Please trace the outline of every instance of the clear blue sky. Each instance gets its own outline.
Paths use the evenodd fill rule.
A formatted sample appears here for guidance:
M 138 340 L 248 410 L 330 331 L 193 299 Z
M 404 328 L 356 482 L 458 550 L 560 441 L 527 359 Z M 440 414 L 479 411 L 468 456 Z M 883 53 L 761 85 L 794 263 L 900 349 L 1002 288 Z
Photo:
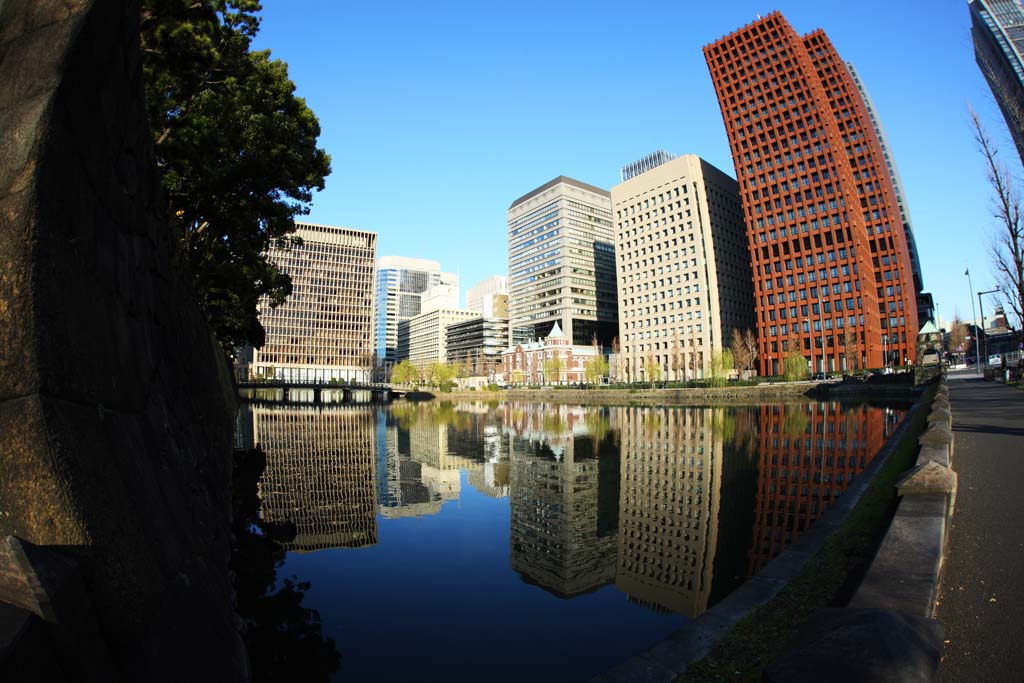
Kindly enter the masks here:
M 801 34 L 823 27 L 844 59 L 854 62 L 877 107 L 904 184 L 920 253 L 926 289 L 933 292 L 941 317 L 972 316 L 965 267 L 970 267 L 975 291 L 994 287 L 987 246 L 995 226 L 982 160 L 973 141 L 967 109 L 970 101 L 1001 146 L 1008 164 L 1017 172 L 1021 166 L 993 99 L 973 59 L 966 0 L 779 1 L 769 5 L 746 2 L 509 2 L 354 2 L 265 0 L 262 28 L 255 45 L 286 61 L 298 91 L 321 119 L 321 144 L 332 157 L 333 173 L 314 200 L 309 220 L 378 232 L 378 253 L 431 258 L 459 274 L 462 291 L 487 276 L 506 273 L 506 209 L 518 197 L 561 173 L 607 189 L 618 182 L 619 167 L 657 149 L 697 154 L 734 176 L 722 119 L 701 50 L 702 46 L 777 8 Z

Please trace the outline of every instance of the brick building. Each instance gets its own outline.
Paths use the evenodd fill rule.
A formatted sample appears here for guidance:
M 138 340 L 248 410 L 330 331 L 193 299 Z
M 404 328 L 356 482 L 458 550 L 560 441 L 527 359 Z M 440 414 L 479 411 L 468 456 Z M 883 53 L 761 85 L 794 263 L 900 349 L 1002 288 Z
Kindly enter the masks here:
M 586 362 L 601 355 L 601 349 L 597 346 L 578 346 L 571 344 L 556 322 L 548 336 L 542 340 L 518 344 L 502 352 L 502 371 L 506 381 L 513 384 L 567 384 L 585 382 Z M 554 365 L 544 363 L 555 359 L 560 360 L 556 376 L 550 376 Z
M 876 130 L 849 70 L 821 29 L 802 37 L 775 11 L 704 48 L 731 147 L 747 228 L 753 271 L 761 373 L 780 374 L 784 358 L 795 352 L 810 360 L 816 373 L 914 361 L 918 326 L 912 268 L 900 211 Z

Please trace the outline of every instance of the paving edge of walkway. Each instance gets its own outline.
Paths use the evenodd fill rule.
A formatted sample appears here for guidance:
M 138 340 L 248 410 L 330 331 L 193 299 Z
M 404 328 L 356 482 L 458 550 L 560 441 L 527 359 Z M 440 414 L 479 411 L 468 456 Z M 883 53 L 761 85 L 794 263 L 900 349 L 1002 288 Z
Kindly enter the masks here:
M 748 581 L 688 624 L 647 649 L 591 680 L 598 683 L 621 683 L 639 681 L 673 681 L 691 665 L 707 656 L 715 645 L 740 621 L 771 600 L 792 580 L 801 574 L 808 563 L 841 526 L 849 513 L 855 508 L 875 476 L 899 445 L 917 412 L 923 409 L 922 394 L 898 427 L 866 469 L 852 481 L 849 487 L 836 502 L 810 529 Z M 949 414 L 944 375 L 932 403 L 938 401 L 941 394 Z M 937 572 L 931 595 L 937 587 Z M 950 439 L 948 450 L 951 458 L 952 444 Z M 890 539 L 888 533 L 883 545 Z

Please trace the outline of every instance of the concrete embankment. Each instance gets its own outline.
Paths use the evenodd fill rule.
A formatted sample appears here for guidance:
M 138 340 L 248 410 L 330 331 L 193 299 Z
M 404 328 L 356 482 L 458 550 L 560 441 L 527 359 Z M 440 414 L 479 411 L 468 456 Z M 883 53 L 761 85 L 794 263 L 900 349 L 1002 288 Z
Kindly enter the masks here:
M 557 389 L 553 388 L 504 390 L 496 392 L 454 392 L 436 395 L 442 400 L 505 400 L 581 405 L 702 405 L 715 404 L 738 405 L 753 405 L 777 401 L 798 401 L 807 399 L 816 384 L 809 382 L 795 382 L 742 386 L 732 386 L 709 388 L 623 389 Z
M 699 388 L 631 389 L 609 388 L 579 389 L 565 388 L 515 389 L 492 392 L 484 391 L 461 391 L 435 394 L 438 400 L 507 400 L 579 405 L 641 405 L 674 406 L 736 405 L 756 405 L 773 402 L 784 402 L 808 400 L 874 401 L 881 400 L 905 400 L 909 402 L 913 399 L 913 387 L 909 382 L 895 383 L 878 383 L 856 382 L 845 383 L 823 382 L 768 382 L 757 385 L 749 385 Z
M 902 461 L 889 458 L 899 451 L 902 458 L 927 406 L 918 402 L 870 465 L 855 479 L 832 507 L 807 531 L 752 579 L 679 631 L 595 680 L 603 681 L 676 680 L 728 638 L 734 627 L 742 623 L 747 631 L 761 627 L 769 630 L 754 634 L 754 640 L 773 641 L 788 638 L 770 627 L 777 614 L 788 615 L 787 628 L 794 624 L 792 615 L 804 609 L 793 605 L 811 598 L 809 622 L 794 634 L 791 646 L 765 672 L 765 680 L 828 681 L 839 670 L 881 672 L 882 678 L 863 677 L 846 680 L 922 680 L 917 674 L 932 675 L 941 645 L 941 626 L 927 616 L 901 612 L 890 608 L 836 608 L 814 611 L 814 604 L 827 604 L 828 597 L 816 597 L 815 573 L 823 567 L 832 567 L 824 556 L 831 557 L 847 529 L 847 520 L 856 516 L 858 533 L 871 513 L 860 513 L 880 506 L 876 477 L 884 473 L 884 481 L 894 480 Z M 743 641 L 722 656 L 726 660 L 749 660 L 761 645 Z M 798 594 L 784 593 L 791 584 L 801 584 Z M 918 481 L 911 476 L 903 476 L 901 482 Z M 765 666 L 773 660 L 771 655 L 758 666 Z

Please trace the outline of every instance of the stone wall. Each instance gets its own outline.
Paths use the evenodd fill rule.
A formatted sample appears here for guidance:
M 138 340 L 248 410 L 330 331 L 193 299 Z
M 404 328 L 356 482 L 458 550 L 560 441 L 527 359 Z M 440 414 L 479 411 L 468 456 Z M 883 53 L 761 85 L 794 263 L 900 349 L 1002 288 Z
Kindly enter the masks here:
M 230 549 L 230 457 L 233 404 L 228 369 L 193 299 L 188 279 L 175 263 L 175 237 L 168 227 L 142 99 L 137 3 L 108 0 L 1 0 L 0 5 L 0 536 L 14 535 L 76 558 L 110 655 L 127 680 L 237 680 L 245 677 L 245 657 L 234 615 L 228 565 Z
M 623 389 L 556 389 L 552 388 L 532 389 L 512 389 L 493 392 L 483 391 L 467 391 L 435 394 L 438 400 L 508 400 L 542 402 L 581 405 L 657 405 L 700 406 L 714 404 L 753 405 L 781 400 L 802 400 L 814 389 L 813 383 L 778 383 L 752 386 L 729 386 L 713 388 Z

